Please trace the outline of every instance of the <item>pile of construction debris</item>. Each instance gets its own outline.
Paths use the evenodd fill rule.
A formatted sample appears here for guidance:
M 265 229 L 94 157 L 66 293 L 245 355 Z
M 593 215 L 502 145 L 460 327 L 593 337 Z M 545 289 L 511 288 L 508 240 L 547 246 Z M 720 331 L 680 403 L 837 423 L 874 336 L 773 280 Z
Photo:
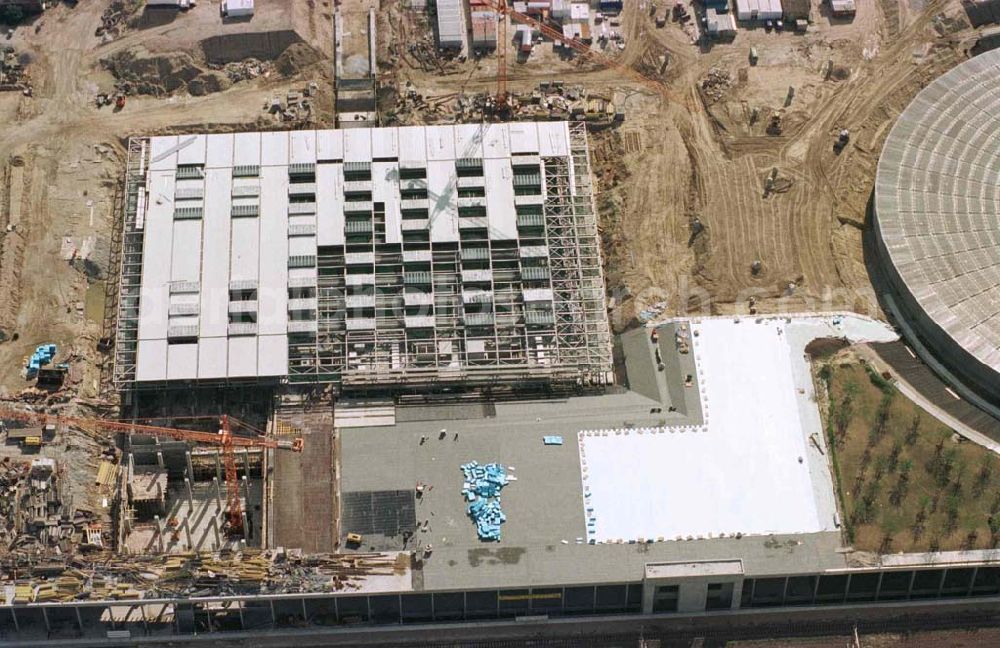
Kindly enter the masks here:
M 701 85 L 702 92 L 706 99 L 712 102 L 719 101 L 722 97 L 733 85 L 733 80 L 731 75 L 728 71 L 713 66 L 702 80 Z
M 140 0 L 113 0 L 101 15 L 101 23 L 95 31 L 95 36 L 101 38 L 106 43 L 120 37 L 125 31 L 129 19 L 144 3 Z
M 93 546 L 102 547 L 104 543 L 103 530 L 94 513 L 84 510 L 72 510 L 72 497 L 66 496 L 59 479 L 56 462 L 52 458 L 39 457 L 29 462 L 13 460 L 6 456 L 0 464 L 0 555 L 9 554 L 36 556 L 52 553 L 67 554 L 78 548 Z
M 241 61 L 230 62 L 221 68 L 232 83 L 250 80 L 263 76 L 268 77 L 273 66 L 273 64 L 252 58 L 248 58 Z
M 313 114 L 312 98 L 318 94 L 318 83 L 311 82 L 301 92 L 295 91 L 289 91 L 283 101 L 281 97 L 276 96 L 267 101 L 263 109 L 283 122 L 307 122 L 311 121 Z
M 608 126 L 622 122 L 625 114 L 617 109 L 611 97 L 589 92 L 582 86 L 565 86 L 562 81 L 540 82 L 537 89 L 529 93 L 508 93 L 506 106 L 497 105 L 496 97 L 489 93 L 466 94 L 454 93 L 433 97 L 424 97 L 408 81 L 398 93 L 394 110 L 388 113 L 386 119 L 388 124 L 476 122 L 491 118 L 503 113 L 507 119 L 521 120 L 571 120 L 585 121 L 592 127 Z
M 22 57 L 11 47 L 4 47 L 0 56 L 0 91 L 20 90 L 30 94 L 30 84 L 22 62 Z
M 303 554 L 299 551 L 247 549 L 240 552 L 126 556 L 96 555 L 91 559 L 66 555 L 54 558 L 45 563 L 31 562 L 19 557 L 0 558 L 0 583 L 2 587 L 5 577 L 14 580 L 16 603 L 48 601 L 69 601 L 82 598 L 103 599 L 107 598 L 126 599 L 280 593 L 330 592 L 358 589 L 367 577 L 405 575 L 411 567 L 411 555 L 406 553 Z

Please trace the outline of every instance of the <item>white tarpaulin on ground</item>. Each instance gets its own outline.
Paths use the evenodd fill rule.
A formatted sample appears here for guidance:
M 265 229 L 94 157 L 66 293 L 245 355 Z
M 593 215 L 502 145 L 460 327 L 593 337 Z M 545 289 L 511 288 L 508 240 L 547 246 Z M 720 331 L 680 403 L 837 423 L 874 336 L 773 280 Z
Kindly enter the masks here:
M 845 337 L 853 341 L 890 341 L 896 339 L 894 332 L 883 324 L 855 316 L 818 316 L 802 318 L 712 318 L 692 321 L 692 341 L 705 424 L 677 427 L 585 431 L 580 441 L 589 540 L 600 542 L 680 539 L 718 536 L 821 532 L 835 529 L 836 505 L 821 422 L 804 348 L 811 340 L 823 337 Z

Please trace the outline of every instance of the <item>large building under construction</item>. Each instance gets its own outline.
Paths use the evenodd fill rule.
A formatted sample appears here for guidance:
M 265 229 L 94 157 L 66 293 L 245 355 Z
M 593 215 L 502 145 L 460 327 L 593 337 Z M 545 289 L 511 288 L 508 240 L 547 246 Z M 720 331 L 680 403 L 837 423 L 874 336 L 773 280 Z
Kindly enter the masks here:
M 119 386 L 233 382 L 337 383 L 347 390 L 371 385 L 409 387 L 509 384 L 604 384 L 610 381 L 610 346 L 586 136 L 584 127 L 558 122 L 168 136 L 131 141 L 115 373 Z

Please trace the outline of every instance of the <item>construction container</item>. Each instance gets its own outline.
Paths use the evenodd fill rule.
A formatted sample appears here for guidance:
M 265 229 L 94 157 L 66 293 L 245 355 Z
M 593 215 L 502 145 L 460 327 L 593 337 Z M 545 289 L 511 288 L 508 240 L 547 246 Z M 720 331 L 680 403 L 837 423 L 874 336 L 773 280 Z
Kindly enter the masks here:
M 737 18 L 741 21 L 760 21 L 777 20 L 782 18 L 783 12 L 780 0 L 736 0 L 737 12 Z
M 443 49 L 462 49 L 465 44 L 466 35 L 465 12 L 462 0 L 437 0 L 436 4 L 439 41 L 439 47 Z
M 254 16 L 254 0 L 224 0 L 222 7 L 222 12 L 224 16 L 231 18 L 246 18 Z
M 472 33 L 472 45 L 473 49 L 494 49 L 497 45 L 497 15 L 492 11 L 483 11 L 475 10 L 471 13 Z
M 524 29 L 520 29 L 518 33 L 519 43 L 519 48 L 522 53 L 531 53 L 533 45 L 531 30 L 529 27 Z

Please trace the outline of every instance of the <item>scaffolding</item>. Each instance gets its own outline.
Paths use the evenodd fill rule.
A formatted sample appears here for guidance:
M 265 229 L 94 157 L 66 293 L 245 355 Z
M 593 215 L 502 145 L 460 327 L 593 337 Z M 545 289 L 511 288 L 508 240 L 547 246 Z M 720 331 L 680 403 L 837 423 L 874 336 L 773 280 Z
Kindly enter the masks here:
M 607 317 L 600 245 L 589 164 L 589 152 L 585 125 L 570 124 L 570 158 L 546 158 L 544 162 L 547 189 L 545 206 L 553 287 L 555 298 L 556 336 L 560 363 L 579 368 L 581 378 L 592 383 L 603 384 L 610 381 L 610 331 Z
M 116 183 L 112 204 L 112 229 L 109 247 L 108 279 L 104 286 L 105 296 L 103 310 L 101 336 L 98 347 L 102 352 L 111 352 L 110 361 L 101 363 L 100 390 L 105 395 L 115 389 L 115 364 L 114 360 L 116 332 L 119 312 L 119 277 L 111 273 L 120 273 L 122 261 L 122 249 L 125 218 L 118 215 L 124 215 L 126 191 L 126 182 L 123 176 L 120 182 Z
M 326 162 L 343 166 L 343 242 L 306 245 L 297 237 L 315 237 L 320 217 L 316 200 L 317 163 L 289 164 L 287 246 L 299 250 L 288 257 L 287 306 L 288 384 L 332 384 L 344 390 L 375 391 L 449 387 L 530 389 L 596 387 L 612 383 L 611 346 L 585 125 L 569 124 L 564 155 L 523 152 L 510 154 L 509 179 L 515 213 L 491 214 L 490 209 L 511 209 L 490 204 L 487 188 L 497 181 L 479 155 L 485 125 L 454 160 L 454 176 L 441 196 L 429 192 L 427 164 L 410 160 L 395 168 L 401 223 L 390 241 L 385 198 L 373 191 L 373 171 L 385 173 L 384 161 Z M 135 380 L 140 285 L 142 278 L 144 177 L 148 166 L 148 140 L 130 140 L 125 189 L 115 381 L 120 387 Z M 433 224 L 443 204 L 455 205 L 448 217 L 457 220 L 441 229 Z M 236 327 L 257 325 L 235 310 L 230 302 L 230 336 Z M 437 237 L 434 232 L 454 226 L 458 236 Z
M 374 234 L 371 247 L 346 246 L 348 257 L 371 249 L 371 256 L 347 261 L 347 277 L 355 276 L 375 286 L 370 313 L 365 300 L 356 300 L 360 313 L 346 304 L 346 329 L 342 383 L 347 388 L 374 388 L 388 385 L 431 386 L 461 383 L 467 386 L 486 386 L 507 383 L 573 383 L 592 387 L 612 383 L 610 339 L 585 125 L 570 125 L 570 155 L 561 157 L 512 156 L 513 181 L 516 197 L 518 236 L 514 240 L 494 235 L 488 224 L 485 201 L 476 201 L 482 162 L 468 157 L 457 160 L 460 240 L 456 243 L 414 239 L 389 247 L 377 238 L 381 228 L 376 204 L 370 229 Z M 402 199 L 413 205 L 413 220 L 429 231 L 423 220 L 429 216 L 421 201 L 441 202 L 442 198 L 420 190 L 417 182 Z M 421 170 L 413 168 L 407 172 L 418 177 Z
M 144 229 L 143 217 L 146 197 L 146 178 L 150 153 L 149 140 L 145 138 L 129 138 L 126 165 L 124 206 L 120 231 L 120 261 L 114 365 L 114 384 L 119 389 L 128 388 L 136 377 L 139 311 L 142 276 Z

